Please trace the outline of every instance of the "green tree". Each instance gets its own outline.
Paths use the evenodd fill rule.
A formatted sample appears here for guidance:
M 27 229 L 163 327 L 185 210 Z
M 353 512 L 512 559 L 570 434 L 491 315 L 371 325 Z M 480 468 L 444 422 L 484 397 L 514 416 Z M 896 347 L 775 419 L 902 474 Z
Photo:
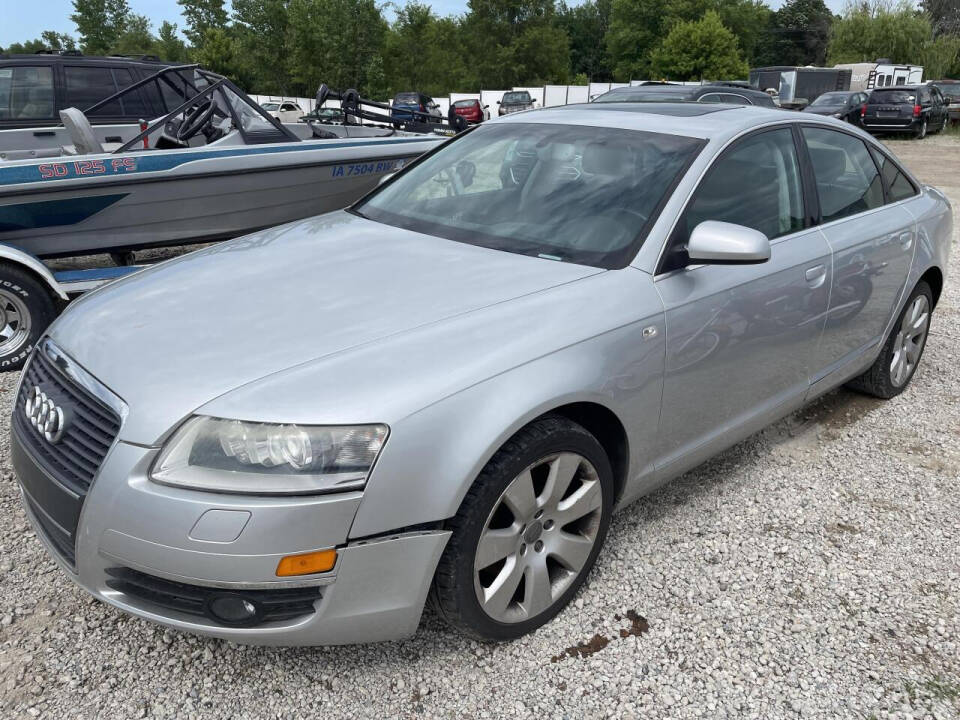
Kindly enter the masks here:
M 724 26 L 718 13 L 709 10 L 700 21 L 676 23 L 652 57 L 652 69 L 656 75 L 678 80 L 713 80 L 746 78 L 749 69 L 740 52 L 736 36 Z
M 224 5 L 224 0 L 177 0 L 186 23 L 185 35 L 194 46 L 202 44 L 207 29 L 216 28 L 225 29 L 228 24 L 228 13 Z
M 157 55 L 163 60 L 174 63 L 183 63 L 187 62 L 189 57 L 187 47 L 183 40 L 179 37 L 177 25 L 168 21 L 164 21 L 159 28 L 156 46 Z
M 158 54 L 157 39 L 152 33 L 150 20 L 146 16 L 137 14 L 129 14 L 126 19 L 124 28 L 111 50 L 113 54 L 125 55 Z
M 289 64 L 294 49 L 291 45 L 291 31 L 289 9 L 292 0 L 233 0 L 235 32 L 260 84 L 257 91 L 267 94 L 291 94 L 293 90 Z
M 49 48 L 48 43 L 40 38 L 29 40 L 22 42 L 16 42 L 7 47 L 4 52 L 11 54 L 34 54 Z
M 929 79 L 941 79 L 949 76 L 954 73 L 960 74 L 960 35 L 941 35 L 936 38 L 925 43 L 919 55 L 919 62 L 923 65 L 925 77 Z
M 921 7 L 930 17 L 935 35 L 960 35 L 960 4 L 955 0 L 922 0 Z
M 387 26 L 374 0 L 289 0 L 289 55 L 284 62 L 288 69 L 293 87 L 303 94 L 313 94 L 321 81 L 325 82 L 333 88 L 342 90 L 354 88 L 368 97 L 372 91 L 379 95 L 385 92 L 386 80 L 382 56 Z
M 465 79 L 473 88 L 505 88 L 522 84 L 539 84 L 565 81 L 569 74 L 569 43 L 566 33 L 556 23 L 556 9 L 554 0 L 468 0 L 469 10 L 462 23 L 464 50 L 469 56 L 468 75 Z
M 715 12 L 723 25 L 737 37 L 739 50 L 748 61 L 753 59 L 770 24 L 771 10 L 760 0 L 613 0 L 609 30 L 606 37 L 607 50 L 613 67 L 614 78 L 620 81 L 649 78 L 653 73 L 653 54 L 662 41 L 677 24 L 698 21 L 708 12 Z
M 789 0 L 781 8 L 772 14 L 769 31 L 758 49 L 755 61 L 757 65 L 823 65 L 826 61 L 830 30 L 834 16 L 822 0 Z
M 56 52 L 69 51 L 76 50 L 77 45 L 75 39 L 70 35 L 50 30 L 41 32 L 41 37 L 48 48 Z
M 106 54 L 114 48 L 126 25 L 129 8 L 126 0 L 73 0 L 74 13 L 69 17 L 77 27 L 83 52 L 87 54 Z
M 557 25 L 566 32 L 569 39 L 571 73 L 584 76 L 597 81 L 608 81 L 612 79 L 612 70 L 606 50 L 604 40 L 609 27 L 613 0 L 588 0 L 582 4 L 570 6 L 563 2 L 559 4 L 557 11 Z
M 886 0 L 873 0 L 857 5 L 848 5 L 841 17 L 835 20 L 831 28 L 828 50 L 828 64 L 866 62 L 887 57 L 896 63 L 919 63 L 924 46 L 932 38 L 932 30 L 929 18 L 919 12 L 906 0 L 894 5 Z

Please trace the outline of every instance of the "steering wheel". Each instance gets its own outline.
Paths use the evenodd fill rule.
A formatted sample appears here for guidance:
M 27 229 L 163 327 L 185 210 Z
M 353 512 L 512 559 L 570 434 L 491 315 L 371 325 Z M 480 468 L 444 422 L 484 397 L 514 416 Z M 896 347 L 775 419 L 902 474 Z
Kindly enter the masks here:
M 182 122 L 176 132 L 176 138 L 180 143 L 185 143 L 193 137 L 205 127 L 210 121 L 216 109 L 216 103 L 211 99 L 207 98 L 206 100 L 200 102 L 187 111 Z

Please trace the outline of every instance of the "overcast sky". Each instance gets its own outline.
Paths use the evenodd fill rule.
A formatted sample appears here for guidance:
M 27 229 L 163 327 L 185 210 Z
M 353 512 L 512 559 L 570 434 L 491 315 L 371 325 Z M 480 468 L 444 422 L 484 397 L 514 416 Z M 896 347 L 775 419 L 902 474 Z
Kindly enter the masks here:
M 0 0 L 0 46 L 36 38 L 46 29 L 76 35 L 76 29 L 69 17 L 72 11 L 72 0 Z M 154 31 L 164 19 L 177 23 L 182 29 L 183 23 L 176 0 L 127 0 L 132 11 L 149 17 L 154 25 Z M 439 15 L 458 14 L 466 10 L 466 0 L 427 0 Z M 825 0 L 828 7 L 838 13 L 846 0 Z M 767 0 L 774 9 L 782 4 L 783 0 Z

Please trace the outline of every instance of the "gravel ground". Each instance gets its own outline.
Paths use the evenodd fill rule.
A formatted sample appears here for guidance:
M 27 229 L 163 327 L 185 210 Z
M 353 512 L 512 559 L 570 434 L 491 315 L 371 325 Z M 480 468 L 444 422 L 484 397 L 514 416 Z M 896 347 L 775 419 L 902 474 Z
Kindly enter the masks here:
M 960 487 L 960 295 L 956 268 L 939 306 L 922 366 L 907 393 L 886 404 L 841 390 L 769 428 L 616 516 L 596 570 L 573 605 L 535 635 L 506 645 L 481 645 L 453 634 L 428 609 L 416 638 L 404 642 L 345 648 L 285 649 L 250 648 L 173 632 L 130 618 L 76 590 L 47 558 L 25 521 L 8 457 L 6 426 L 0 436 L 0 717 L 95 718 L 176 717 L 293 718 L 440 717 L 444 718 L 537 717 L 603 718 L 960 717 Z M 960 139 L 934 136 L 923 141 L 890 143 L 923 180 L 943 187 L 960 208 Z M 6 425 L 16 376 L 0 376 L 0 416 Z

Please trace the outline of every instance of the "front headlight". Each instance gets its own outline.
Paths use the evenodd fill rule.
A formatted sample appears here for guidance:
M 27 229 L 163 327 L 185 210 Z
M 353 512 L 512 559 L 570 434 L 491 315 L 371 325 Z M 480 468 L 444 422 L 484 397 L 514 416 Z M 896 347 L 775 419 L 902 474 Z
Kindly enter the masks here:
M 257 423 L 201 416 L 196 416 L 184 423 L 165 444 L 151 471 L 150 479 L 163 484 L 215 492 L 278 495 L 341 492 L 363 488 L 372 467 L 386 439 L 388 430 L 385 425 L 325 426 Z

